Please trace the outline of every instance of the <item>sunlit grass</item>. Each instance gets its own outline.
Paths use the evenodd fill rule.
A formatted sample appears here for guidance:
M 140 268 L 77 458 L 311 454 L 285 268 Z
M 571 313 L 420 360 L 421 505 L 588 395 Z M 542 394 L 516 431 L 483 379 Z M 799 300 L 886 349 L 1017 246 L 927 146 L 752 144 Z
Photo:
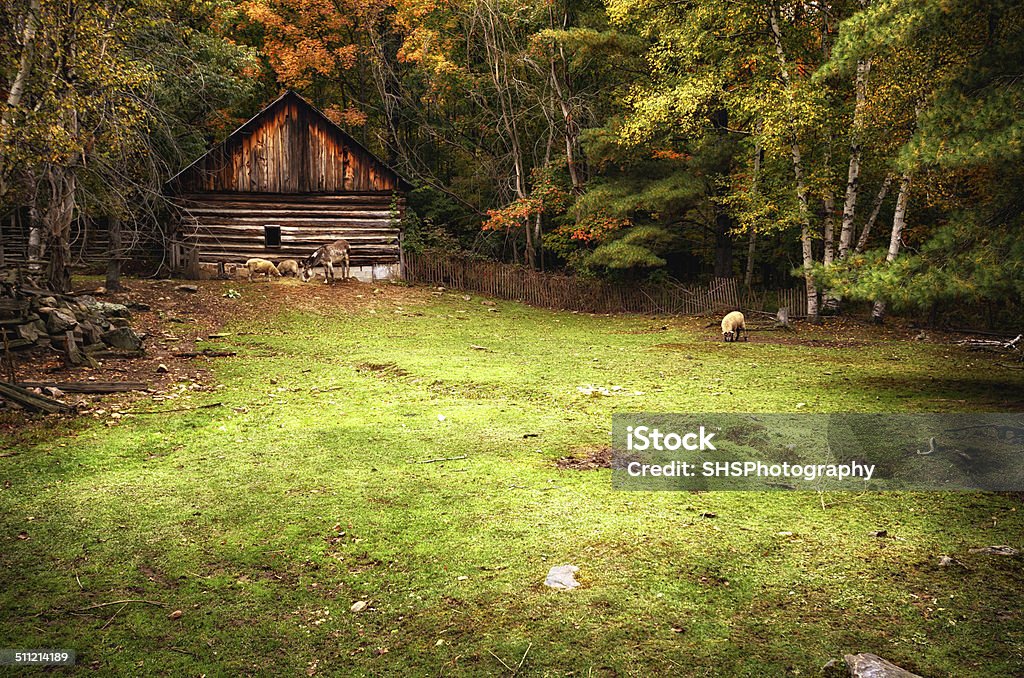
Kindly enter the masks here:
M 365 306 L 352 314 L 326 308 L 316 315 L 289 310 L 237 324 L 227 342 L 239 356 L 214 362 L 221 389 L 194 402 L 222 402 L 220 407 L 36 430 L 8 442 L 18 455 L 0 459 L 3 588 L 0 647 L 70 647 L 108 673 L 174 675 L 317 674 L 502 674 L 522 662 L 522 675 L 814 675 L 829 658 L 852 652 L 873 651 L 924 675 L 1010 675 L 1024 673 L 1021 560 L 966 554 L 971 546 L 1020 542 L 1019 498 L 976 494 L 626 493 L 611 490 L 609 472 L 558 470 L 556 458 L 608 444 L 613 411 L 924 411 L 997 410 L 1020 406 L 1023 378 L 950 346 L 897 340 L 864 329 L 845 347 L 784 344 L 764 333 L 743 344 L 722 344 L 703 321 L 576 315 L 499 302 L 496 311 L 456 294 L 373 298 L 368 291 Z M 541 585 L 549 566 L 565 563 L 580 566 L 581 590 L 559 594 Z M 625 395 L 591 398 L 576 389 L 584 385 L 621 386 Z M 93 604 L 143 598 L 166 607 L 135 603 L 71 614 Z M 937 567 L 942 554 L 954 555 L 967 566 Z M 832 337 L 827 330 L 801 330 L 800 337 Z M 348 611 L 358 599 L 370 602 L 362 613 Z

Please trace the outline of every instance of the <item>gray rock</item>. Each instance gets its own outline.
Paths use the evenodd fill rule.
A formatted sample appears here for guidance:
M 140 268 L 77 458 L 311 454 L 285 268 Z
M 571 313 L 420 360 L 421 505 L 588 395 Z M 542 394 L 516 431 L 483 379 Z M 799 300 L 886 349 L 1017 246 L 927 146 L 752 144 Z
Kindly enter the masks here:
M 27 324 L 18 326 L 17 331 L 19 337 L 27 341 L 35 343 L 39 338 L 41 336 L 46 334 L 46 329 L 45 324 L 38 320 Z
M 874 654 L 868 653 L 861 653 L 856 655 L 845 655 L 844 658 L 850 678 L 923 678 L 917 674 L 912 673 Z
M 49 315 L 46 322 L 46 327 L 49 334 L 61 334 L 78 326 L 78 321 L 74 314 L 64 309 L 54 309 Z
M 116 317 L 121 318 L 131 318 L 131 311 L 127 306 L 120 304 L 102 301 L 97 301 L 94 307 L 100 314 L 108 318 Z
M 142 350 L 142 337 L 129 327 L 120 327 L 101 334 L 101 338 L 104 343 L 114 348 L 125 350 Z
M 581 585 L 574 576 L 579 570 L 578 566 L 570 565 L 554 566 L 550 569 L 544 583 L 548 587 L 560 590 L 571 590 Z
M 103 332 L 94 324 L 88 321 L 80 325 L 82 329 L 84 342 L 88 344 L 94 344 L 102 341 L 102 336 Z
M 77 301 L 80 307 L 90 313 L 107 317 L 131 318 L 131 310 L 125 305 L 104 301 L 100 301 L 90 296 L 86 296 L 78 297 Z

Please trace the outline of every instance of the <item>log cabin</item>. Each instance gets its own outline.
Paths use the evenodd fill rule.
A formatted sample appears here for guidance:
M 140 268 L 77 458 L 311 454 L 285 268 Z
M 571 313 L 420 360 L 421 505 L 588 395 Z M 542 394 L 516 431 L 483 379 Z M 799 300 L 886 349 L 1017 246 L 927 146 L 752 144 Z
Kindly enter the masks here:
M 342 238 L 350 242 L 352 275 L 363 280 L 395 277 L 400 273 L 401 247 L 400 216 L 405 207 L 405 194 L 411 187 L 409 183 L 297 93 L 288 91 L 167 182 L 166 190 L 179 215 L 172 229 L 169 257 L 172 270 L 187 277 L 205 277 L 218 269 L 222 272 L 243 264 L 249 258 L 258 257 L 274 261 L 305 258 L 320 245 Z

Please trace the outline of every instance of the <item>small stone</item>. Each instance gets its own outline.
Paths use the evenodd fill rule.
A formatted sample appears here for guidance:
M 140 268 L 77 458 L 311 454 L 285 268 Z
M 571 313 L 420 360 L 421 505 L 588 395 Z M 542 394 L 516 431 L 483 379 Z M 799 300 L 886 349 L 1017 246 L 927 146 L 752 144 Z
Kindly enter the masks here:
M 571 590 L 581 585 L 574 576 L 579 570 L 578 566 L 570 565 L 562 565 L 560 566 L 555 566 L 550 569 L 544 582 L 546 586 L 559 590 Z
M 169 371 L 167 366 L 164 364 L 159 364 L 156 369 L 156 372 L 161 374 L 166 373 Z
M 941 567 L 948 567 L 952 565 L 955 561 L 952 557 L 943 555 L 939 557 L 938 566 Z
M 357 601 L 351 606 L 350 611 L 354 613 L 358 613 L 361 612 L 367 608 L 368 604 L 366 601 Z
M 845 655 L 844 660 L 847 666 L 847 671 L 850 678 L 922 678 L 917 674 L 912 673 L 876 655 L 869 653 L 862 653 L 855 655 Z
M 183 615 L 183 611 L 179 609 L 174 611 L 169 614 L 169 618 L 173 620 L 175 620 L 180 619 Z
M 180 292 L 191 293 L 198 293 L 199 289 L 197 285 L 184 284 L 176 287 L 175 290 Z

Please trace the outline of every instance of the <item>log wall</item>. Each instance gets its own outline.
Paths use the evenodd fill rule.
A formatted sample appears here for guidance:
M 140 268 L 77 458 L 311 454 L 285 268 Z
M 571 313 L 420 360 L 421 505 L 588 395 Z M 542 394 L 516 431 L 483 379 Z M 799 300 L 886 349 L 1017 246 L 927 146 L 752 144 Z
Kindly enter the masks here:
M 350 262 L 352 266 L 398 263 L 399 259 L 399 232 L 393 211 L 391 193 L 368 193 L 337 195 L 294 195 L 243 193 L 181 195 L 176 201 L 181 210 L 181 225 L 176 239 L 186 246 L 198 249 L 200 263 L 234 262 L 242 263 L 249 258 L 258 257 L 277 262 L 286 259 L 302 260 L 321 245 L 343 237 L 352 247 Z M 265 240 L 265 226 L 279 226 L 282 243 L 277 247 L 268 247 Z

